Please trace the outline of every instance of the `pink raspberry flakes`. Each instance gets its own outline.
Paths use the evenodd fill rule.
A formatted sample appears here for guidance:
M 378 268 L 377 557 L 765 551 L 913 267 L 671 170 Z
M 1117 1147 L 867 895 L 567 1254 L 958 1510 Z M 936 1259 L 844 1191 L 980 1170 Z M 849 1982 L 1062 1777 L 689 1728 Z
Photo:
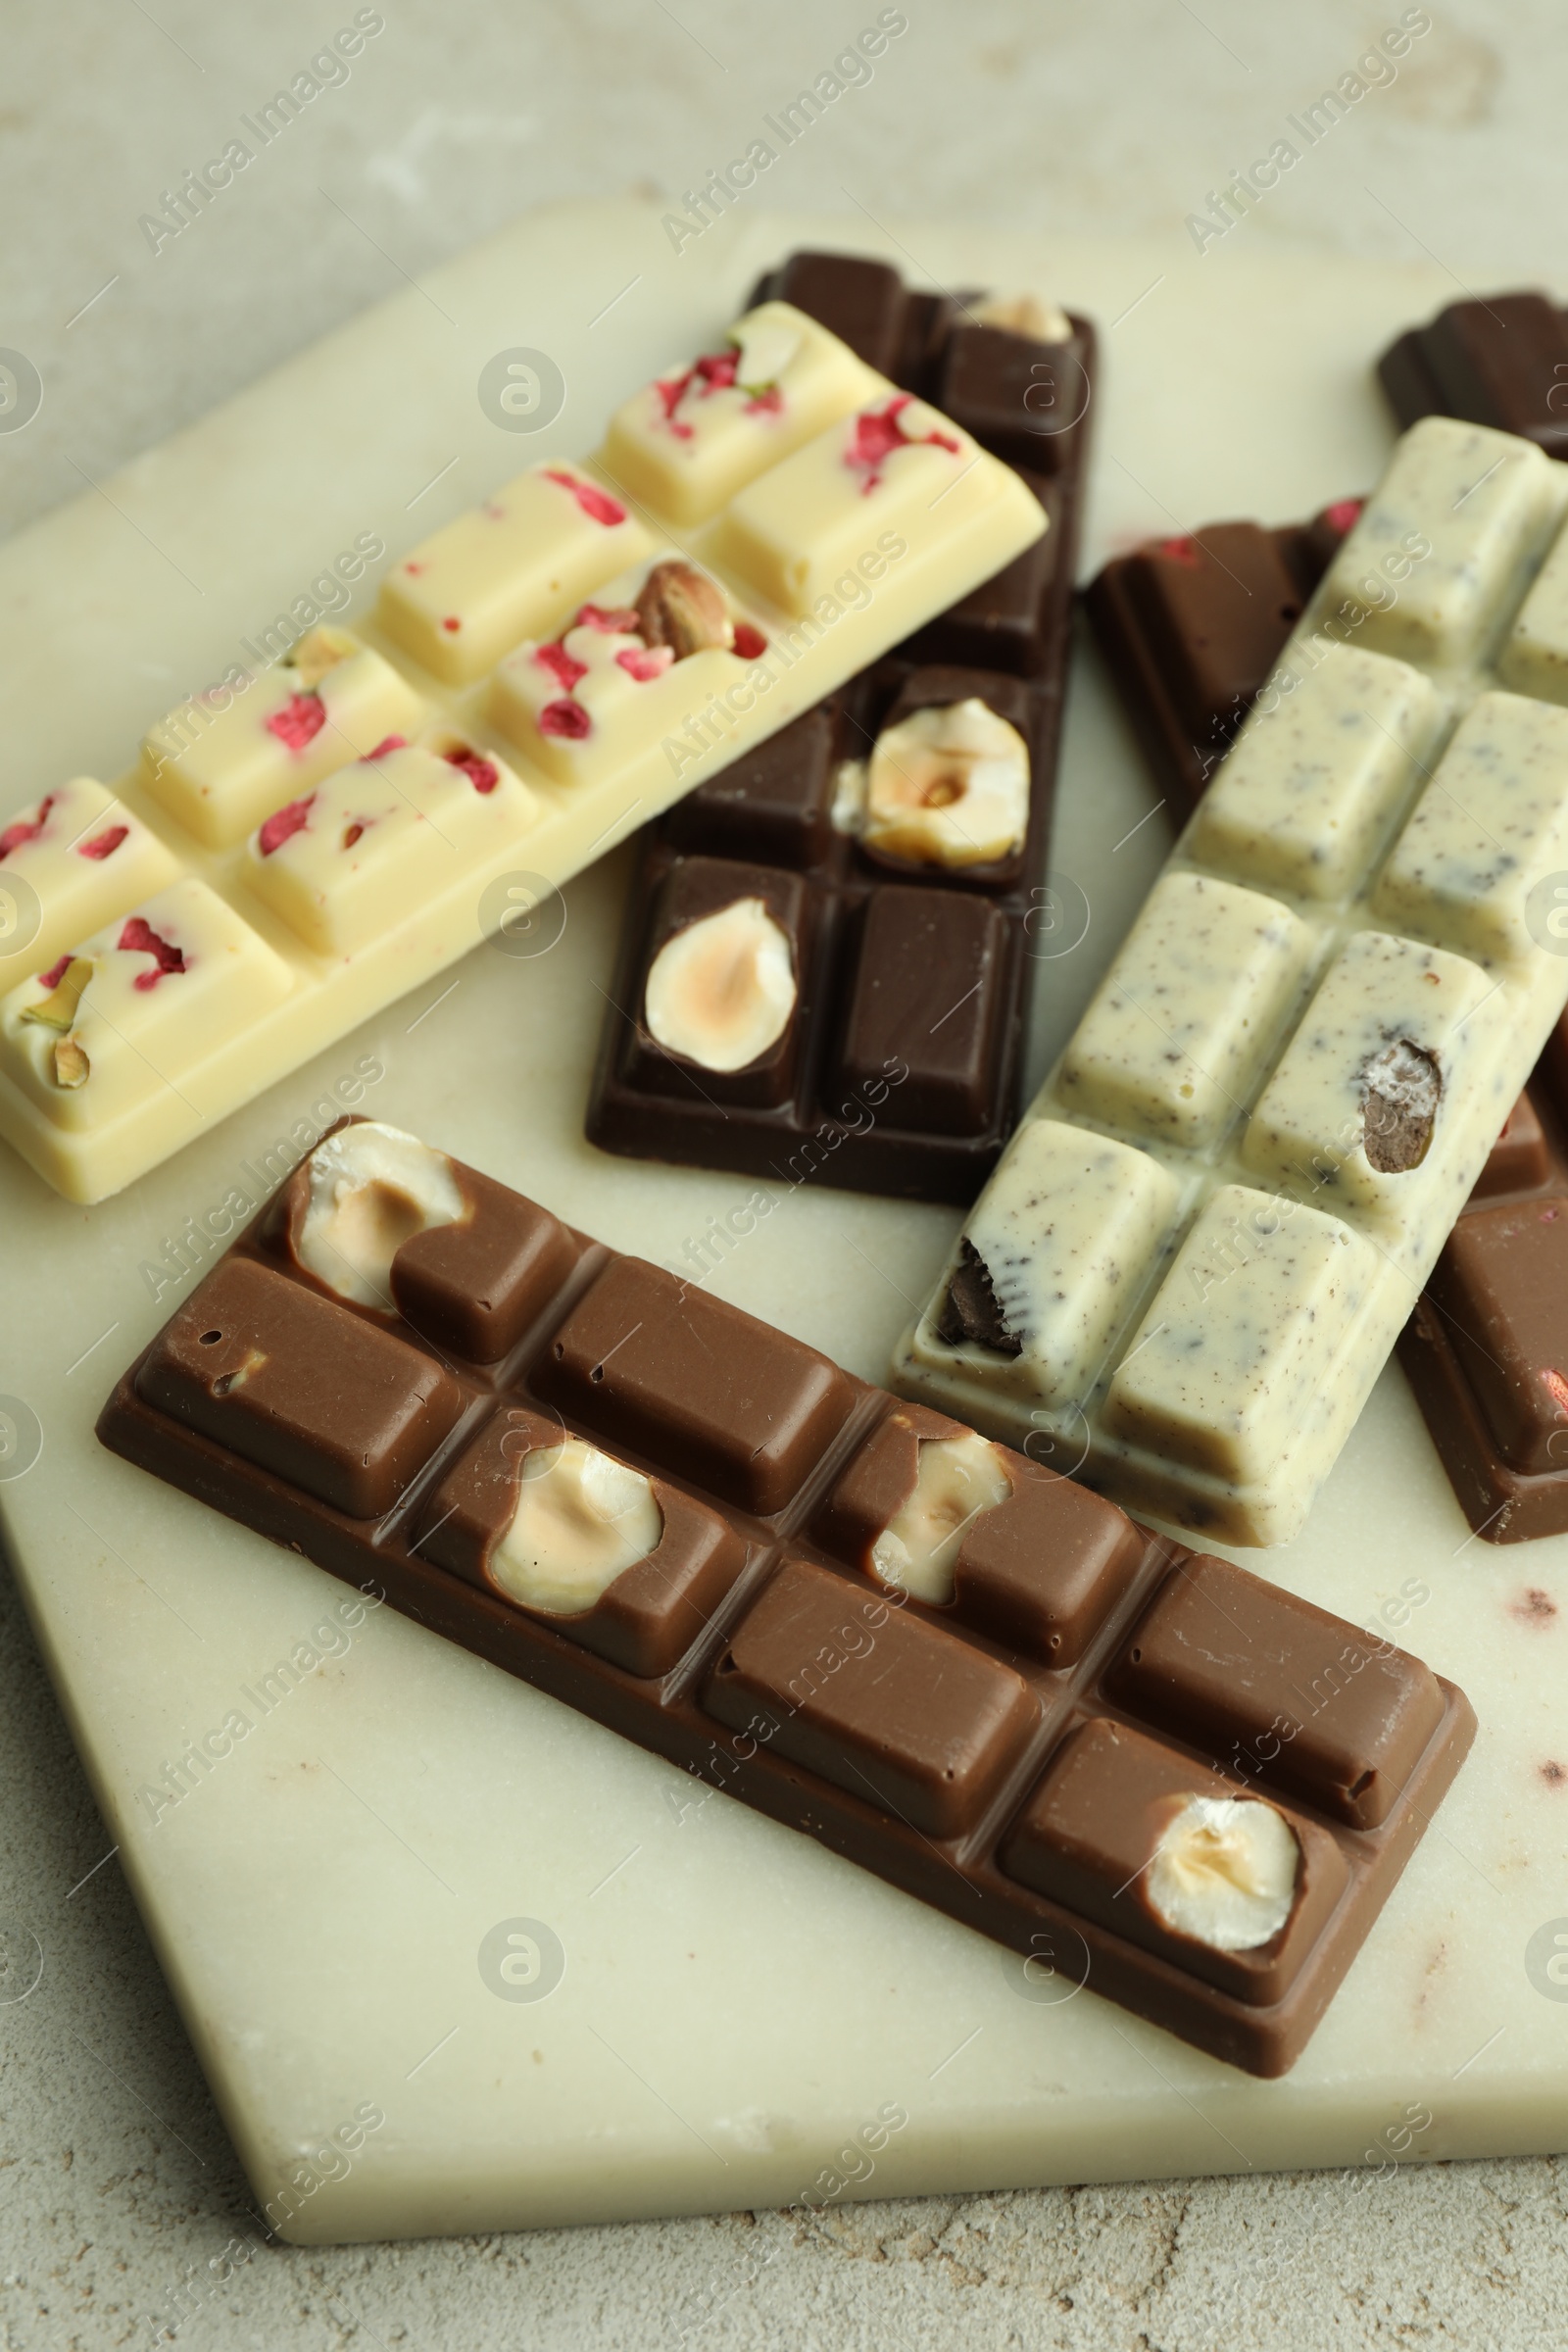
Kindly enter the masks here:
M 48 796 L 40 803 L 38 816 L 32 820 L 18 820 L 0 833 L 0 862 L 16 851 L 38 837 L 43 831 L 56 796 Z
M 76 845 L 78 855 L 95 861 L 102 861 L 111 856 L 128 836 L 128 826 L 122 824 L 109 827 L 89 840 Z
M 852 444 L 845 457 L 850 469 L 866 473 L 861 495 L 868 495 L 881 481 L 883 468 L 890 455 L 901 446 L 935 445 L 957 456 L 960 445 L 952 437 L 937 430 L 925 435 L 910 435 L 902 422 L 904 411 L 911 405 L 912 395 L 897 394 L 880 410 L 863 411 L 856 419 Z
M 495 790 L 499 782 L 499 769 L 494 763 L 467 747 L 462 747 L 444 754 L 447 762 L 466 774 L 474 789 L 482 796 L 487 796 Z
M 1189 535 L 1166 538 L 1156 543 L 1156 554 L 1190 568 L 1198 568 L 1200 564 L 1200 553 L 1195 538 Z
M 781 412 L 783 405 L 783 395 L 779 386 L 775 384 L 767 386 L 753 396 L 747 404 L 747 415 L 761 414 L 774 415 Z
M 295 834 L 306 826 L 316 797 L 314 793 L 278 808 L 262 824 L 259 835 L 260 854 L 264 857 L 270 856 Z
M 634 608 L 608 609 L 589 603 L 579 609 L 572 626 L 586 626 L 606 634 L 637 634 L 640 630 L 639 615 Z
M 740 622 L 735 625 L 733 637 L 733 650 L 740 659 L 751 661 L 760 658 L 767 649 L 767 639 L 761 631 L 750 623 Z
M 569 654 L 561 640 L 539 646 L 534 652 L 533 660 L 553 675 L 564 694 L 569 695 L 573 687 L 587 672 L 587 664 Z
M 577 741 L 584 739 L 591 730 L 591 719 L 585 708 L 568 697 L 549 703 L 540 711 L 536 722 L 541 736 Z
M 443 618 L 441 625 L 444 631 L 455 634 L 460 632 L 463 624 L 459 617 L 450 615 Z
M 365 758 L 365 762 L 374 762 L 402 748 L 407 748 L 408 739 L 400 734 L 390 734 L 379 742 Z
M 634 647 L 622 649 L 614 657 L 616 662 L 637 682 L 651 682 L 664 673 L 675 660 L 674 649 L 669 646 Z
M 137 976 L 133 984 L 139 992 L 150 991 L 165 974 L 185 972 L 186 967 L 182 952 L 154 931 L 144 918 L 135 915 L 125 922 L 117 944 L 119 951 L 151 955 L 156 959 L 154 968 Z
M 59 986 L 74 957 L 73 952 L 67 951 L 48 970 L 37 975 L 37 984 L 50 993 Z
M 1332 529 L 1342 534 L 1348 533 L 1360 516 L 1365 501 L 1358 498 L 1348 498 L 1331 504 L 1324 512 L 1324 519 Z
M 561 468 L 546 468 L 546 477 L 567 490 L 571 494 L 586 516 L 606 527 L 615 527 L 626 520 L 626 509 L 599 487 Z
M 314 689 L 295 693 L 281 709 L 268 715 L 264 722 L 267 728 L 293 753 L 302 752 L 325 724 L 325 711 L 320 696 Z

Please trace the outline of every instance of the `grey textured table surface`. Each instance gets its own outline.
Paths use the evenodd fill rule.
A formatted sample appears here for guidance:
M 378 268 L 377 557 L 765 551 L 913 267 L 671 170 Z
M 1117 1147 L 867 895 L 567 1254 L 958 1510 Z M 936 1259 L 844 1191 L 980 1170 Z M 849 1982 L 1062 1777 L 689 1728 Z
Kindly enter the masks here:
M 0 2006 L 0 2328 L 7 2350 L 151 2342 L 159 2326 L 221 2346 L 653 2346 L 678 2340 L 670 2314 L 704 2299 L 703 2345 L 1007 2344 L 1185 2352 L 1253 2344 L 1513 2346 L 1552 2340 L 1568 2278 L 1562 2166 L 1551 2160 L 1401 2170 L 1394 2179 L 1295 2177 L 861 2205 L 807 2222 L 780 2214 L 341 2251 L 271 2247 L 220 2282 L 221 2251 L 243 2223 L 249 2196 L 112 1861 L 21 1612 L 0 1583 L 0 1918 L 33 1922 L 46 1953 L 48 1997 Z M 356 12 L 211 10 L 188 0 L 87 0 L 27 12 L 0 7 L 0 345 L 24 352 L 43 379 L 43 407 L 24 433 L 0 437 L 0 522 L 10 528 L 82 488 L 380 294 L 547 197 L 627 191 L 674 204 L 879 14 L 808 0 L 766 14 L 756 0 L 603 0 L 553 9 L 390 0 L 345 83 L 325 89 L 219 200 L 156 253 L 140 220 Z M 908 0 L 908 29 L 770 173 L 769 204 L 1170 236 L 1233 168 L 1266 151 L 1288 115 L 1340 77 L 1401 9 L 1353 1 L 1120 0 L 1092 11 L 1054 0 Z M 1546 0 L 1442 7 L 1403 62 L 1233 235 L 1403 258 L 1425 252 L 1469 287 L 1558 280 L 1568 33 Z

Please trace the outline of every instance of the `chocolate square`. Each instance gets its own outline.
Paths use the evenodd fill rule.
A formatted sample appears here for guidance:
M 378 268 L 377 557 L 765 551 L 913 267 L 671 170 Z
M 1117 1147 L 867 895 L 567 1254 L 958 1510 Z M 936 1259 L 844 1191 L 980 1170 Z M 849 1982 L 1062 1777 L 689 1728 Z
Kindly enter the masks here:
M 627 1083 L 655 1094 L 723 1105 L 774 1108 L 790 1101 L 795 1089 L 808 997 L 810 958 L 809 901 L 800 876 L 780 869 L 705 857 L 677 859 L 665 876 L 651 919 L 641 988 L 661 952 L 680 931 L 744 900 L 758 899 L 789 941 L 798 996 L 792 1016 L 772 1046 L 737 1071 L 715 1070 L 660 1043 L 648 1029 L 643 996 L 639 996 L 627 1044 L 623 1075 Z
M 905 887 L 874 890 L 860 917 L 858 952 L 837 1073 L 852 1092 L 904 1069 L 891 1116 L 896 1122 L 959 1136 L 984 1130 L 993 1099 L 996 1062 L 1004 1041 L 1003 1011 L 1009 975 L 1009 940 L 1004 916 L 985 900 L 949 890 Z

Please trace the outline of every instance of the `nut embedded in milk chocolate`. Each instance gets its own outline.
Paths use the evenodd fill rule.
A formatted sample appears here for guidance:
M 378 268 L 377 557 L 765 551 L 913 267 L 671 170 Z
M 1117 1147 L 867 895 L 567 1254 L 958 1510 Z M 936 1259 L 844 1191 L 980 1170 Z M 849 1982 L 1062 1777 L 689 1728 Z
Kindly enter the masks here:
M 1303 2045 L 1463 1756 L 1474 1723 L 1461 1695 L 1413 1660 L 1227 1563 L 1201 1559 L 1137 1526 L 1112 1504 L 941 1415 L 869 1389 L 795 1339 L 560 1225 L 547 1211 L 410 1138 L 400 1139 L 404 1178 L 426 1199 L 473 1210 L 396 1239 L 387 1204 L 339 1202 L 392 1243 L 385 1287 L 401 1303 L 412 1257 L 442 1247 L 451 1284 L 495 1264 L 486 1235 L 554 1235 L 528 1329 L 502 1363 L 464 1356 L 389 1307 L 342 1301 L 301 1266 L 291 1243 L 311 1193 L 394 1156 L 364 1122 L 328 1137 L 121 1381 L 99 1426 L 110 1446 L 449 1636 L 587 1714 L 1019 1951 L 1067 1935 L 1088 1950 L 1090 1987 L 1253 2073 L 1280 2074 Z M 443 1331 L 487 1328 L 478 1298 L 467 1323 L 449 1297 Z

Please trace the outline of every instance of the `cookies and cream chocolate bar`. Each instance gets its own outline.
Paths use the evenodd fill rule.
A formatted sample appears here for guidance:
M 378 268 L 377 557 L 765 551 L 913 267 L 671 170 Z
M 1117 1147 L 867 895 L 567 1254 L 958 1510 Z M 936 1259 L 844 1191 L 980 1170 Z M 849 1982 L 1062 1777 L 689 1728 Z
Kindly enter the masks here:
M 1568 478 L 1531 442 L 1435 416 L 1411 428 L 1336 557 L 1233 750 L 1218 769 L 1129 936 L 959 1237 L 934 1298 L 899 1348 L 894 1384 L 1179 1525 L 1253 1544 L 1294 1535 L 1343 1445 L 1568 993 L 1568 965 L 1544 926 L 1552 890 L 1568 863 Z
M 98 1424 L 110 1448 L 685 1769 L 697 1802 L 725 1789 L 966 1924 L 1239 2067 L 1277 2076 L 1299 2054 L 1464 1757 L 1475 1724 L 1464 1695 L 1413 1657 L 1232 1564 L 1152 1536 L 1112 1504 L 948 1418 L 857 1381 L 812 1348 L 651 1264 L 604 1249 L 522 1196 L 392 1127 L 359 1120 L 326 1137 L 125 1372 Z
M 929 623 L 916 638 L 688 797 L 646 835 L 587 1116 L 589 1140 L 617 1152 L 968 1204 L 1017 1119 L 1032 966 L 1028 939 L 1046 867 L 1071 631 L 1071 597 L 1085 489 L 1095 340 L 1089 321 L 1062 317 L 1058 325 L 1081 376 L 1084 411 L 1065 430 L 1033 430 L 1035 470 L 1022 475 L 1046 514 L 1046 534 L 1001 574 Z M 969 322 L 951 297 L 911 293 L 889 266 L 850 256 L 797 253 L 778 274 L 778 287 L 909 385 L 956 389 L 979 440 L 1009 454 L 1008 394 L 1050 349 L 1024 330 L 1048 323 L 1027 302 L 1004 306 L 1009 325 Z M 961 335 L 970 351 L 960 368 L 952 347 Z
M 502 883 L 517 879 L 537 898 L 1030 549 L 1046 527 L 1038 502 L 966 430 L 873 370 L 808 314 L 769 301 L 625 402 L 590 462 L 541 461 L 392 564 L 370 620 L 311 627 L 260 673 L 237 668 L 151 727 L 138 764 L 111 788 L 77 777 L 0 823 L 0 1135 L 69 1199 L 89 1202 L 115 1191 L 329 1042 L 461 955 L 513 908 Z

